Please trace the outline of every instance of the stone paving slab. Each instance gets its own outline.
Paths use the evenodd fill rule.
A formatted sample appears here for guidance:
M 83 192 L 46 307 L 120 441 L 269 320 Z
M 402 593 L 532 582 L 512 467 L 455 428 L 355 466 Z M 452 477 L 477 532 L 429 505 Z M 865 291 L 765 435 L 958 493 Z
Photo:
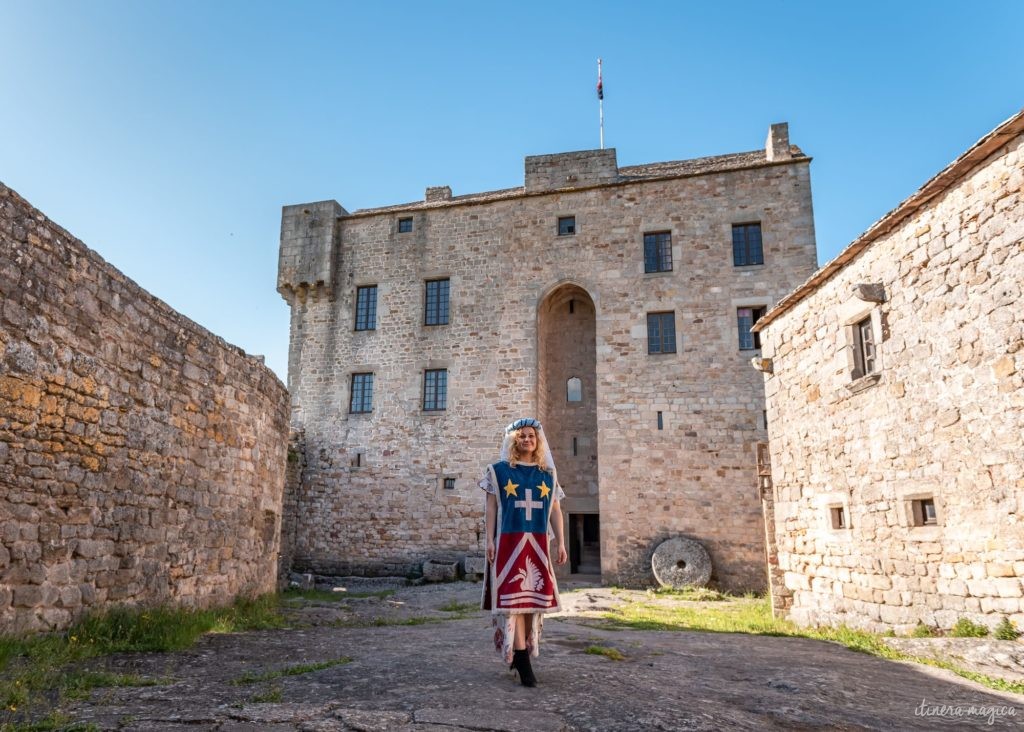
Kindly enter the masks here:
M 103 659 L 103 668 L 170 681 L 154 687 L 101 689 L 68 710 L 77 722 L 93 723 L 100 730 L 241 732 L 247 730 L 454 732 L 468 730 L 509 732 L 518 729 L 571 731 L 844 729 L 849 730 L 1007 729 L 1024 719 L 1024 696 L 994 692 L 942 670 L 860 654 L 835 644 L 807 639 L 719 633 L 637 631 L 601 628 L 579 615 L 581 607 L 609 607 L 621 601 L 608 590 L 567 594 L 570 613 L 547 619 L 541 656 L 534 662 L 540 685 L 535 690 L 521 687 L 492 652 L 489 619 L 481 613 L 444 612 L 437 608 L 474 602 L 480 585 L 460 582 L 446 587 L 423 586 L 333 611 L 344 625 L 332 628 L 326 608 L 319 625 L 298 629 L 206 636 L 191 650 L 170 654 L 127 654 Z M 1017 716 L 999 718 L 990 726 L 984 717 L 962 717 L 950 722 L 914 714 L 921 705 L 1012 707 Z M 242 676 L 344 657 L 353 659 L 347 664 L 252 684 L 237 683 Z M 422 618 L 422 624 L 353 627 L 353 616 L 365 622 L 381 613 L 394 622 Z M 626 657 L 622 662 L 585 652 L 593 644 L 615 649 Z M 274 689 L 279 703 L 253 703 L 252 696 Z

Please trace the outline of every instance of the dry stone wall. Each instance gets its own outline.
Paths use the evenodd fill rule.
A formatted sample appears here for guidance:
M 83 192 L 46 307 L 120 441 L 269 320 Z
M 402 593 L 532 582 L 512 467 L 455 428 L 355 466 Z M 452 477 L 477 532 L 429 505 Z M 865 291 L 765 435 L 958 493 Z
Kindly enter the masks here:
M 1024 316 L 1020 307 L 1024 280 L 1024 140 L 1018 133 L 887 235 L 883 235 L 764 330 L 764 355 L 772 358 L 774 373 L 766 378 L 779 566 L 785 577 L 784 595 L 791 595 L 791 616 L 802 624 L 842 623 L 875 629 L 909 630 L 918 622 L 949 629 L 960 616 L 992 626 L 1004 616 L 1024 627 L 1024 505 Z M 850 323 L 870 316 L 877 335 L 878 376 L 852 377 Z M 915 502 L 930 499 L 937 509 L 936 525 L 924 524 L 915 513 Z M 832 508 L 843 508 L 848 528 L 833 528 Z M 853 295 L 861 284 L 883 287 L 884 302 L 870 302 L 878 287 L 859 288 L 868 300 Z
M 485 465 L 496 460 L 503 427 L 517 417 L 538 414 L 538 386 L 551 395 L 564 395 L 564 385 L 541 384 L 545 372 L 538 364 L 538 314 L 546 300 L 570 283 L 586 292 L 593 304 L 592 374 L 579 411 L 596 410 L 597 444 L 588 446 L 597 466 L 597 497 L 585 486 L 566 485 L 568 493 L 599 504 L 603 580 L 641 585 L 653 581 L 649 560 L 659 540 L 683 534 L 706 543 L 720 584 L 737 589 L 765 587 L 763 522 L 756 486 L 754 443 L 764 439 L 762 378 L 748 366 L 751 352 L 738 349 L 736 307 L 772 304 L 808 276 L 816 266 L 807 157 L 769 166 L 762 152 L 740 156 L 753 162 L 738 169 L 628 181 L 607 174 L 614 150 L 527 159 L 527 189 L 340 215 L 336 226 L 299 206 L 285 207 L 281 251 L 296 254 L 295 234 L 336 232 L 331 286 L 285 277 L 280 290 L 292 306 L 289 384 L 293 397 L 293 426 L 305 431 L 306 466 L 297 498 L 296 567 L 319 572 L 407 572 L 425 559 L 483 552 L 483 495 L 475 483 Z M 765 265 L 737 268 L 732 260 L 731 225 L 754 220 L 763 223 Z M 647 355 L 647 312 L 674 312 L 678 349 L 675 354 Z M 450 278 L 450 323 L 424 326 L 424 281 Z M 673 270 L 644 274 L 643 233 L 671 231 Z M 448 405 L 443 413 L 422 410 L 424 369 L 448 370 Z M 377 287 L 377 329 L 354 331 L 356 290 L 369 284 Z M 348 413 L 353 373 L 374 373 L 373 408 L 370 414 Z M 557 218 L 575 216 L 575 235 L 557 236 Z M 546 349 L 573 347 L 553 333 Z M 551 435 L 560 451 L 570 444 L 569 435 Z M 412 218 L 412 231 L 399 233 L 398 220 Z M 530 184 L 563 189 L 531 193 Z M 454 490 L 443 487 L 446 476 L 454 479 Z M 574 512 L 567 498 L 562 512 Z
M 135 284 L 0 183 L 0 527 L 0 633 L 63 628 L 81 613 L 115 604 L 157 604 L 205 605 L 274 589 L 287 439 L 288 397 L 283 385 L 263 364 L 196 325 Z

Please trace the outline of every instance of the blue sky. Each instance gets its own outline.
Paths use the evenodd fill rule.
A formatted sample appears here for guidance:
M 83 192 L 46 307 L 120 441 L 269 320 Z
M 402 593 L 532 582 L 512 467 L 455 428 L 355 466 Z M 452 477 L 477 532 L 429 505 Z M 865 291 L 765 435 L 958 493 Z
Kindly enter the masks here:
M 762 146 L 769 123 L 789 121 L 792 141 L 814 158 L 811 171 L 820 264 L 827 260 L 989 130 L 1024 106 L 1024 54 L 1021 50 L 1024 2 L 561 3 L 397 2 L 392 3 L 0 0 L 0 179 L 148 290 L 230 342 L 259 355 L 284 379 L 287 367 L 288 307 L 275 290 L 281 205 L 334 198 L 349 210 L 419 200 L 427 185 L 450 185 L 457 194 L 521 185 L 523 156 L 597 147 L 596 58 L 604 58 L 606 141 L 624 165 L 744 151 Z

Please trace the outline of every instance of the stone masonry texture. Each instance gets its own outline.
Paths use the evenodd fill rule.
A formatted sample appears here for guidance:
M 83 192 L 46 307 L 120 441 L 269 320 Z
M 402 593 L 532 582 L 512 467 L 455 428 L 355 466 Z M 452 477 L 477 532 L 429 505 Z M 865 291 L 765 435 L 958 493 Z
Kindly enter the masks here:
M 766 585 L 764 531 L 755 470 L 754 444 L 765 439 L 762 377 L 748 366 L 754 351 L 739 350 L 736 309 L 745 306 L 771 306 L 816 269 L 808 158 L 789 144 L 784 124 L 774 132 L 775 162 L 764 151 L 620 168 L 613 149 L 526 158 L 524 187 L 453 197 L 428 194 L 425 201 L 348 213 L 335 201 L 284 207 L 279 290 L 292 307 L 289 376 L 293 427 L 304 435 L 303 469 L 296 496 L 286 500 L 295 512 L 294 568 L 328 574 L 407 572 L 423 561 L 483 553 L 483 494 L 475 484 L 485 465 L 496 460 L 503 427 L 518 416 L 535 415 L 550 426 L 549 437 L 567 497 L 562 514 L 599 513 L 602 581 L 633 585 L 652 584 L 651 555 L 660 541 L 677 535 L 697 539 L 708 548 L 718 584 L 731 589 L 759 589 Z M 733 266 L 732 224 L 761 222 L 765 264 Z M 647 313 L 671 312 L 676 330 L 676 353 L 648 355 Z M 671 232 L 672 271 L 644 274 L 643 240 L 645 232 Z M 424 325 L 425 281 L 450 280 L 450 318 L 447 325 Z M 447 410 L 423 411 L 422 394 L 426 369 L 448 369 Z M 357 287 L 377 287 L 376 329 L 354 330 Z M 352 374 L 373 373 L 372 412 L 349 414 Z M 566 405 L 566 378 L 581 378 L 583 401 Z M 558 236 L 557 220 L 575 216 L 575 234 Z M 398 220 L 412 218 L 412 231 L 399 232 Z
M 877 630 L 909 631 L 919 622 L 948 630 L 961 616 L 992 627 L 1005 617 L 1024 627 L 1024 457 L 1024 316 L 1020 305 L 1024 280 L 1024 112 L 998 128 L 852 245 L 818 277 L 762 322 L 763 355 L 772 359 L 773 372 L 766 378 L 778 561 L 792 618 L 802 624 L 845 624 Z M 877 373 L 864 376 L 853 370 L 851 322 L 871 318 L 877 349 Z M 934 526 L 916 520 L 914 502 L 931 499 L 937 511 Z M 833 528 L 831 508 L 843 508 L 848 528 Z
M 284 386 L 263 364 L 196 325 L 135 284 L 5 186 L 0 184 L 0 599 L 0 634 L 64 628 L 82 613 L 120 604 L 171 604 L 201 606 L 274 590 L 287 445 L 288 399 Z

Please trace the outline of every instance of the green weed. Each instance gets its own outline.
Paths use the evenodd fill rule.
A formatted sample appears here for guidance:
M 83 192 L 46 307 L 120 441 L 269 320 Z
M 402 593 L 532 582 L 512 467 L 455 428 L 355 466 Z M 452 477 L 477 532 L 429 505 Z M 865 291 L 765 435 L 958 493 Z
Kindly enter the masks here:
M 349 656 L 325 661 L 294 665 L 280 669 L 259 674 L 247 673 L 231 682 L 232 685 L 246 685 L 263 682 L 287 676 L 291 676 L 309 673 L 349 663 L 353 660 Z
M 250 697 L 249 701 L 253 703 L 279 703 L 283 701 L 283 693 L 280 686 L 274 685 L 262 692 L 258 692 Z
M 960 617 L 956 622 L 950 632 L 950 635 L 954 637 L 984 637 L 989 635 L 989 629 L 984 625 L 976 623 L 967 618 Z
M 993 634 L 996 639 L 1003 640 L 1007 640 L 1012 641 L 1017 639 L 1022 633 L 1015 628 L 1017 627 L 1005 616 L 996 627 Z
M 936 630 L 920 621 L 917 624 L 911 633 L 911 637 L 920 638 L 933 637 L 937 635 Z
M 591 645 L 586 648 L 584 652 L 591 655 L 600 655 L 614 661 L 623 661 L 626 657 L 617 649 L 610 647 L 595 645 Z

